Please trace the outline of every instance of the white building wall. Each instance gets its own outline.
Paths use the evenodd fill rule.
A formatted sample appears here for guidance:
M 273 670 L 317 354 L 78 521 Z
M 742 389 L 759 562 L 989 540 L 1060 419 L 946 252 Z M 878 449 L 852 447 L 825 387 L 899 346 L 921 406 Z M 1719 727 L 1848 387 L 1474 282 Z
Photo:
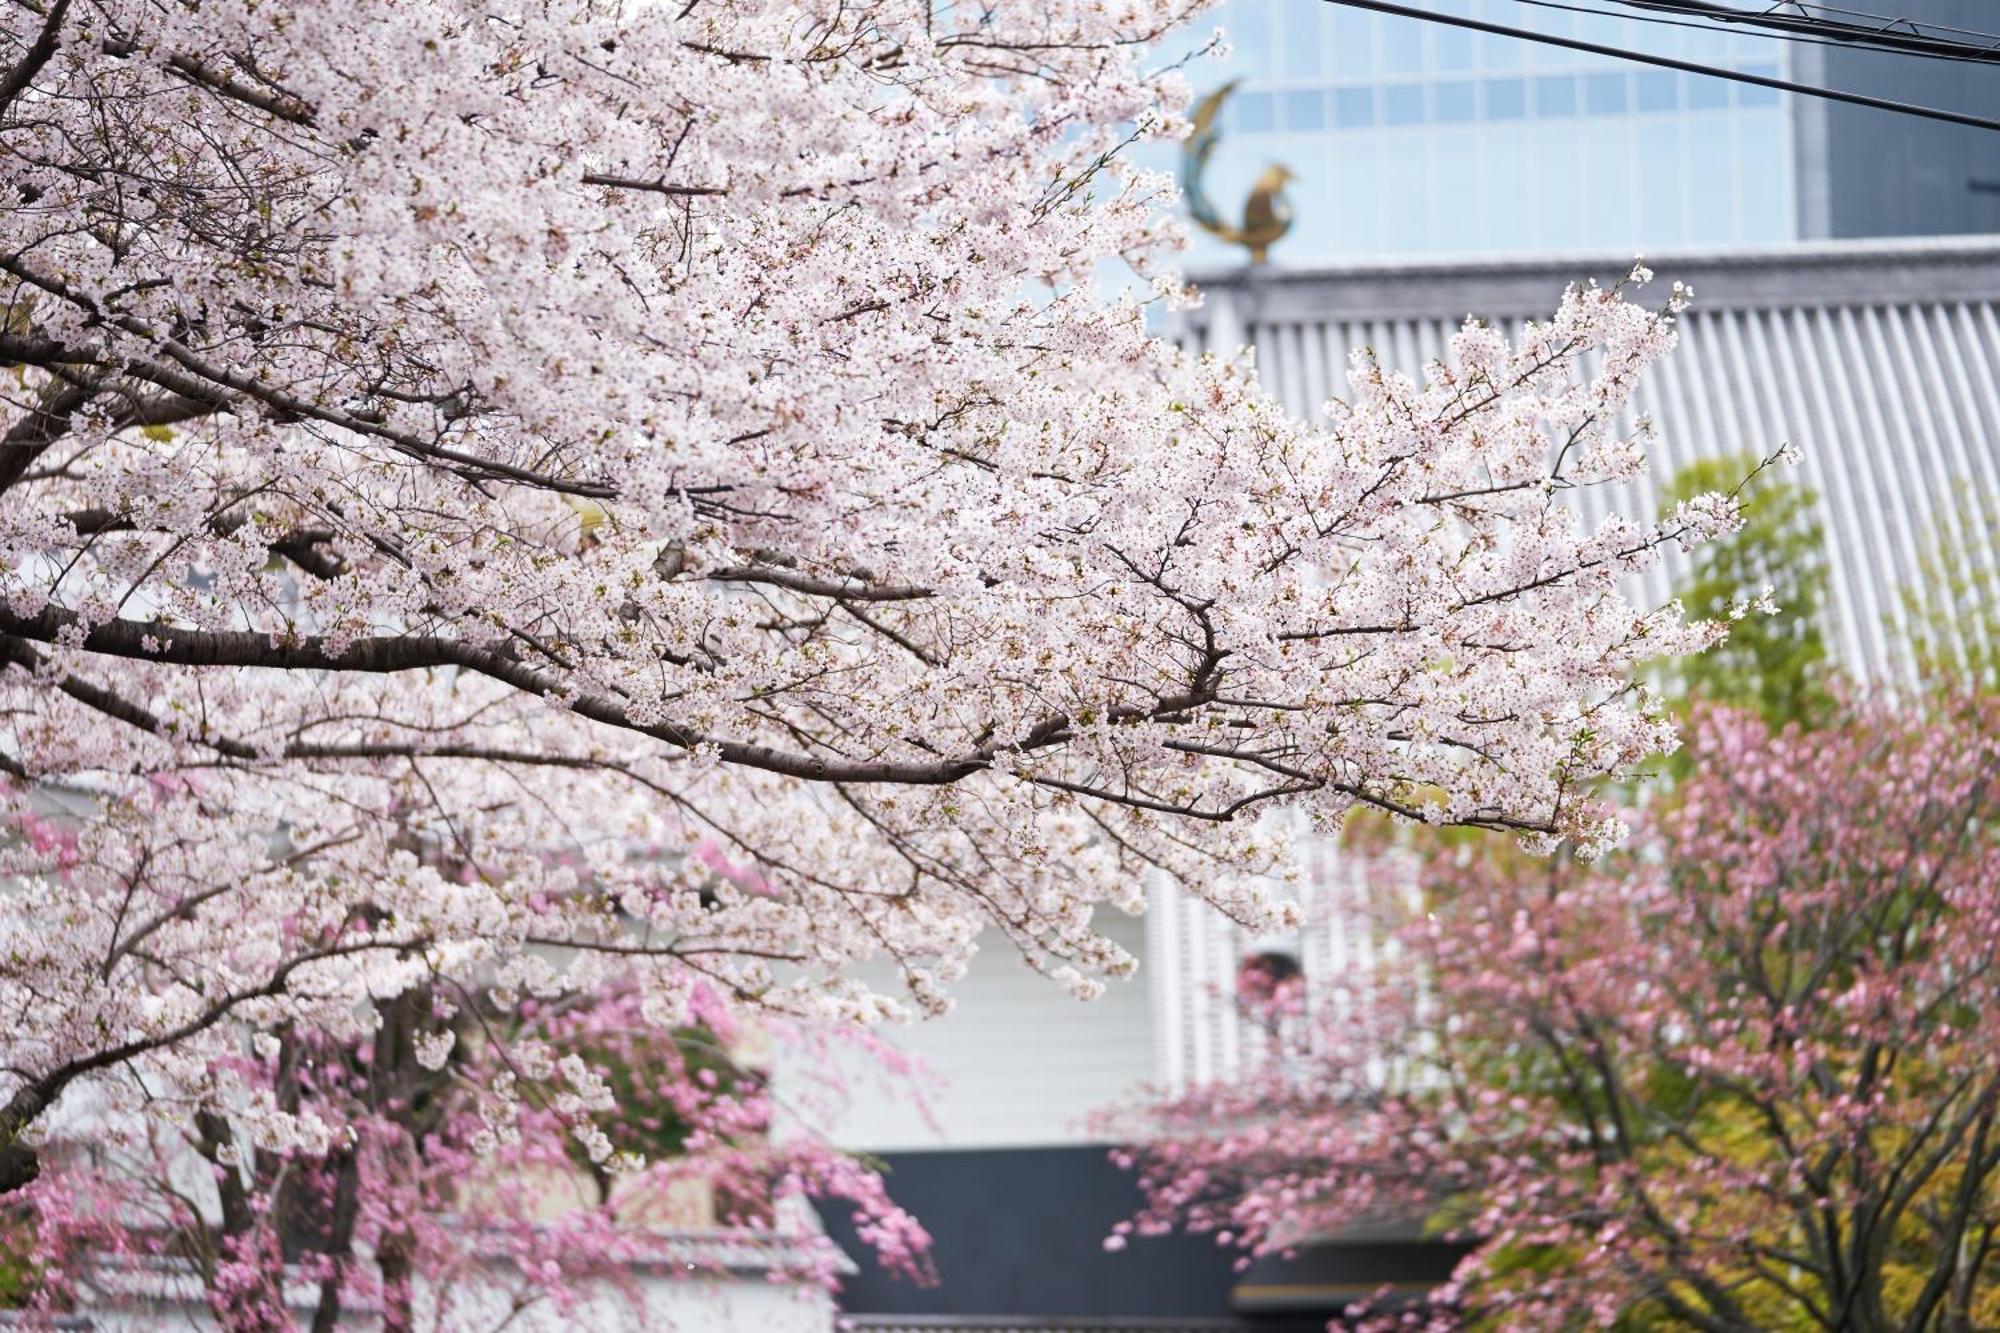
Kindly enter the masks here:
M 936 1125 L 929 1124 L 904 1090 L 856 1071 L 850 1106 L 832 1130 L 837 1143 L 876 1151 L 1039 1146 L 1093 1142 L 1084 1121 L 1091 1113 L 1134 1094 L 1155 1077 L 1153 1024 L 1143 963 L 1140 979 L 1112 983 L 1102 997 L 1087 1004 L 1027 966 L 1006 940 L 990 934 L 966 976 L 952 988 L 954 1006 L 947 1016 L 888 1031 L 891 1042 L 926 1065 L 938 1086 L 931 1100 Z M 1147 923 L 1107 908 L 1099 916 L 1100 930 L 1142 959 L 1147 955 Z M 875 983 L 894 986 L 886 976 Z

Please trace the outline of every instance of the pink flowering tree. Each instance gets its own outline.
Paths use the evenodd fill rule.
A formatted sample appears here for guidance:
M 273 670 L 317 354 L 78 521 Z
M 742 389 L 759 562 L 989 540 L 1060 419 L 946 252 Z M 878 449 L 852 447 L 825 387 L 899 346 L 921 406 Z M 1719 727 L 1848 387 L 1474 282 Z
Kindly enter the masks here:
M 1384 852 L 1380 872 L 1422 886 L 1392 914 L 1387 893 L 1342 908 L 1381 930 L 1375 964 L 1355 975 L 1324 979 L 1306 1020 L 1250 1079 L 1159 1106 L 1137 1126 L 1159 1134 L 1132 1154 L 1151 1204 L 1138 1226 L 1191 1225 L 1259 1255 L 1380 1215 L 1423 1216 L 1481 1242 L 1430 1308 L 1381 1318 L 1381 1327 L 1665 1327 L 1699 1329 L 1973 1330 L 2000 1320 L 2000 741 L 2000 701 L 1950 700 L 1927 712 L 1907 699 L 1852 705 L 1829 730 L 1774 732 L 1748 714 L 1717 710 L 1699 716 L 1692 775 L 1628 853 L 1587 868 L 1565 858 L 1534 864 L 1441 846 L 1410 867 Z
M 43 1314 L 118 1303 L 121 1284 L 152 1272 L 231 1333 L 333 1327 L 355 1311 L 391 1330 L 481 1328 L 536 1310 L 567 1319 L 608 1298 L 634 1326 L 649 1326 L 639 1279 L 649 1271 L 679 1280 L 715 1275 L 715 1259 L 689 1258 L 681 1238 L 719 1227 L 724 1237 L 769 1237 L 767 1277 L 807 1286 L 835 1284 L 840 1256 L 831 1241 L 796 1217 L 811 1199 L 851 1207 L 856 1231 L 886 1269 L 926 1280 L 928 1239 L 914 1219 L 890 1202 L 877 1171 L 814 1135 L 800 1107 L 780 1107 L 767 1061 L 745 1062 L 731 1015 L 667 1033 L 646 1019 L 630 986 L 465 1015 L 414 989 L 383 1007 L 380 1026 L 362 1043 L 342 1045 L 311 1034 L 260 1035 L 238 1075 L 297 1118 L 341 1127 L 325 1148 L 265 1144 L 240 1133 L 226 1115 L 201 1110 L 186 1124 L 159 1116 L 111 1115 L 45 1149 L 56 1166 L 24 1190 L 29 1308 Z M 824 1063 L 830 1036 L 792 1029 L 758 1032 L 762 1046 Z M 626 1111 L 603 1131 L 590 1121 L 616 1097 Z
M 1550 841 L 1604 842 L 1617 831 L 1590 792 L 1670 739 L 1631 665 L 1709 644 L 1720 631 L 1620 595 L 1624 574 L 1735 522 L 1722 496 L 1584 531 L 1565 495 L 1639 470 L 1644 429 L 1624 412 L 1639 374 L 1673 344 L 1672 312 L 1583 285 L 1513 344 L 1471 323 L 1420 383 L 1356 358 L 1348 398 L 1316 427 L 1286 418 L 1238 363 L 1186 356 L 1146 334 L 1147 307 L 1184 297 L 1159 266 L 1176 241 L 1167 182 L 1129 168 L 1122 147 L 1180 132 L 1185 83 L 1148 51 L 1195 7 L 1163 2 L 545 4 L 501 11 L 464 0 L 306 5 L 51 0 L 9 7 L 0 34 L 0 363 L 0 758 L 11 837 L 0 849 L 0 1194 L 33 1180 L 50 1109 L 89 1093 L 200 1139 L 209 1115 L 275 1154 L 353 1151 L 359 1122 L 333 1103 L 277 1096 L 258 1044 L 377 1052 L 388 1009 L 413 992 L 458 1017 L 595 991 L 613 977 L 660 1032 L 688 1027 L 695 998 L 815 1025 L 938 1008 L 984 930 L 1083 994 L 1133 962 L 1091 927 L 1099 904 L 1137 905 L 1148 874 L 1176 880 L 1251 925 L 1280 915 L 1260 876 L 1286 864 L 1278 807 L 1325 821 L 1357 806 Z M 570 1131 L 601 1148 L 618 1111 L 593 1093 Z M 869 994 L 851 975 L 867 959 L 899 968 L 907 996 Z M 1108 268 L 1141 280 L 1107 297 Z

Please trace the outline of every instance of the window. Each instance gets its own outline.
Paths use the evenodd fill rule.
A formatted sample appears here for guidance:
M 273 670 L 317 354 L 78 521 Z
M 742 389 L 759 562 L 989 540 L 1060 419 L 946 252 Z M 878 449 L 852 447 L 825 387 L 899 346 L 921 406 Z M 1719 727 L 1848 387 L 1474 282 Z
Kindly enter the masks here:
M 1538 7 L 1522 17 L 1525 21 L 1510 24 L 1546 34 L 1566 37 L 1572 35 L 1574 27 L 1570 13 L 1564 11 Z M 1546 67 L 1559 67 L 1571 65 L 1576 59 L 1576 53 L 1553 45 L 1531 41 L 1526 43 L 1528 64 Z
M 1422 69 L 1422 44 L 1424 24 L 1415 19 L 1388 18 L 1382 23 L 1383 51 L 1383 69 L 1391 73 L 1416 73 Z
M 1544 117 L 1575 115 L 1577 108 L 1576 78 L 1568 76 L 1539 77 L 1535 81 L 1535 106 L 1537 115 Z
M 1246 133 L 1267 133 L 1275 130 L 1275 112 L 1273 96 L 1269 93 L 1249 92 L 1238 95 L 1233 101 L 1235 116 L 1234 129 Z
M 1280 106 L 1283 128 L 1288 131 L 1314 131 L 1324 129 L 1326 124 L 1325 94 L 1318 90 L 1293 90 L 1280 94 Z
M 1464 81 L 1438 83 L 1434 88 L 1435 120 L 1447 123 L 1463 123 L 1475 118 L 1475 84 Z
M 1286 6 L 1282 11 L 1282 48 L 1281 55 L 1283 72 L 1291 78 L 1315 78 L 1322 74 L 1321 20 L 1323 11 L 1330 7 L 1319 3 Z
M 1731 86 L 1728 81 L 1710 76 L 1693 76 L 1688 79 L 1687 94 L 1687 104 L 1690 110 L 1722 109 L 1728 106 Z
M 1482 66 L 1491 69 L 1517 69 L 1526 62 L 1526 50 L 1522 39 L 1494 34 L 1479 34 L 1478 44 Z
M 1737 83 L 1735 87 L 1737 105 L 1746 107 L 1777 105 L 1779 98 L 1778 90 L 1751 84 Z M 1773 79 L 1779 75 L 1776 65 L 1754 64 L 1741 67 L 1743 72 Z
M 1373 75 L 1376 71 L 1373 47 L 1373 17 L 1357 10 L 1336 8 L 1333 13 L 1332 39 L 1336 72 L 1342 75 Z
M 1621 114 L 1628 110 L 1628 79 L 1624 73 L 1589 74 L 1585 78 L 1585 106 L 1591 114 Z
M 1636 107 L 1641 112 L 1663 112 L 1677 110 L 1679 78 L 1674 72 L 1663 70 L 1640 71 L 1635 77 Z
M 1424 118 L 1423 86 L 1415 84 L 1392 85 L 1385 89 L 1385 122 L 1390 125 L 1409 125 L 1421 123 Z
M 1235 982 L 1239 1012 L 1252 1020 L 1274 1027 L 1287 1016 L 1303 1012 L 1305 996 L 1303 969 L 1295 955 L 1277 950 L 1268 950 L 1247 956 L 1239 962 Z
M 1269 0 L 1249 0 L 1231 7 L 1228 16 L 1230 21 L 1224 25 L 1227 43 L 1234 49 L 1231 64 L 1260 74 L 1270 68 L 1271 26 Z
M 1435 67 L 1442 70 L 1465 70 L 1474 67 L 1474 33 L 1467 29 L 1440 23 L 1433 30 L 1433 54 Z
M 1373 125 L 1375 121 L 1374 92 L 1373 87 L 1349 87 L 1337 89 L 1334 93 L 1334 123 L 1339 128 L 1365 128 Z
M 1485 116 L 1492 120 L 1511 120 L 1523 118 L 1526 111 L 1526 85 L 1522 79 L 1492 80 L 1485 85 Z

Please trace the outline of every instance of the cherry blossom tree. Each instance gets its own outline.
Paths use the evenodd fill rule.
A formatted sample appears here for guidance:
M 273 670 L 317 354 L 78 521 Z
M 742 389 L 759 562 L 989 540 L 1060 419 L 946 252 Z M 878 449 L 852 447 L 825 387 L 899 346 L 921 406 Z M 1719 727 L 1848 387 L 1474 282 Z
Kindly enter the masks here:
M 609 1307 L 631 1328 L 655 1324 L 639 1279 L 650 1271 L 681 1281 L 715 1275 L 679 1241 L 692 1230 L 718 1226 L 727 1238 L 769 1237 L 767 1276 L 808 1287 L 836 1282 L 838 1250 L 817 1228 L 798 1224 L 807 1199 L 844 1201 L 883 1268 L 927 1280 L 927 1238 L 915 1220 L 888 1200 L 879 1173 L 807 1131 L 804 1107 L 779 1108 L 768 1065 L 780 1046 L 797 1061 L 823 1065 L 846 1031 L 758 1030 L 752 1060 L 731 1013 L 710 995 L 695 1006 L 714 1021 L 665 1035 L 645 1019 L 633 989 L 613 984 L 595 993 L 442 1023 L 434 995 L 410 990 L 383 1007 L 381 1024 L 362 1044 L 340 1045 L 311 1034 L 260 1038 L 238 1073 L 295 1114 L 347 1128 L 325 1152 L 266 1146 L 237 1134 L 228 1117 L 204 1110 L 183 1126 L 114 1111 L 78 1125 L 50 1151 L 57 1166 L 27 1188 L 32 1313 L 116 1307 L 131 1279 L 159 1273 L 169 1294 L 209 1311 L 231 1333 L 305 1327 L 330 1330 L 355 1310 L 390 1330 L 500 1328 L 540 1313 L 568 1326 Z M 627 1110 L 599 1147 L 574 1132 L 615 1095 Z M 785 1100 L 812 1101 L 813 1090 L 794 1078 Z M 140 1309 L 160 1296 L 142 1288 Z
M 1084 994 L 1132 966 L 1090 923 L 1100 903 L 1138 907 L 1149 874 L 1177 880 L 1245 923 L 1282 914 L 1261 876 L 1287 863 L 1275 808 L 1329 821 L 1355 807 L 1592 846 L 1617 834 L 1592 787 L 1672 742 L 1631 665 L 1710 644 L 1721 631 L 1624 598 L 1621 576 L 1735 521 L 1724 496 L 1584 531 L 1565 493 L 1636 472 L 1645 428 L 1625 411 L 1638 375 L 1674 341 L 1672 313 L 1584 284 L 1513 344 L 1470 322 L 1420 383 L 1356 357 L 1349 395 L 1316 427 L 1286 418 L 1239 362 L 1187 356 L 1146 333 L 1147 308 L 1185 297 L 1160 267 L 1176 241 L 1168 183 L 1126 165 L 1126 144 L 1178 133 L 1186 85 L 1150 45 L 1194 9 L 1168 0 L 976 3 L 550 0 L 540 5 L 20 0 L 0 35 L 4 416 L 0 421 L 0 767 L 10 775 L 0 917 L 0 1193 L 31 1181 L 46 1113 L 82 1085 L 197 1139 L 208 1115 L 272 1153 L 356 1152 L 357 1120 L 273 1095 L 256 1037 L 364 1050 L 401 996 L 424 993 L 444 1020 L 620 984 L 659 1031 L 686 1027 L 695 994 L 807 1023 L 872 1021 L 904 1005 L 851 979 L 858 960 L 896 964 L 916 1009 L 936 1010 L 985 929 Z M 602 1151 L 612 1110 L 593 1095 L 567 1128 Z M 1106 296 L 1107 264 L 1141 280 Z
M 1344 906 L 1385 928 L 1372 967 L 1327 979 L 1303 1015 L 1277 1016 L 1284 1051 L 1239 1085 L 1202 1089 L 1127 1125 L 1160 1132 L 1131 1155 L 1150 1202 L 1137 1226 L 1193 1225 L 1257 1255 L 1384 1213 L 1423 1217 L 1482 1241 L 1429 1308 L 1379 1316 L 1380 1327 L 1663 1327 L 1701 1329 L 1973 1330 L 2000 1319 L 2000 716 L 2000 700 L 1965 696 L 1926 711 L 1905 699 L 1846 705 L 1837 726 L 1776 732 L 1750 714 L 1713 709 L 1699 719 L 1692 775 L 1627 853 L 1588 868 L 1564 857 L 1534 864 L 1439 845 L 1414 870 L 1422 890 L 1391 915 L 1384 895 Z

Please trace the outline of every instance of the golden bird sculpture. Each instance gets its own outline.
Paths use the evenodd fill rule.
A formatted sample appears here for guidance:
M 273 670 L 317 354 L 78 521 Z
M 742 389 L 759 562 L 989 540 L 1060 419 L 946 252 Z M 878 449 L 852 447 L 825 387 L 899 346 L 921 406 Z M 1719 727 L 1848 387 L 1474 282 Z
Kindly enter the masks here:
M 1203 174 L 1222 136 L 1217 124 L 1224 103 L 1237 87 L 1237 81 L 1230 81 L 1209 94 L 1196 105 L 1192 117 L 1193 128 L 1181 149 L 1181 179 L 1191 219 L 1203 230 L 1227 242 L 1243 246 L 1249 251 L 1251 264 L 1267 264 L 1269 249 L 1291 229 L 1293 210 L 1284 193 L 1284 186 L 1298 178 L 1283 164 L 1269 165 L 1256 180 L 1246 201 L 1240 226 L 1225 222 L 1204 188 Z

